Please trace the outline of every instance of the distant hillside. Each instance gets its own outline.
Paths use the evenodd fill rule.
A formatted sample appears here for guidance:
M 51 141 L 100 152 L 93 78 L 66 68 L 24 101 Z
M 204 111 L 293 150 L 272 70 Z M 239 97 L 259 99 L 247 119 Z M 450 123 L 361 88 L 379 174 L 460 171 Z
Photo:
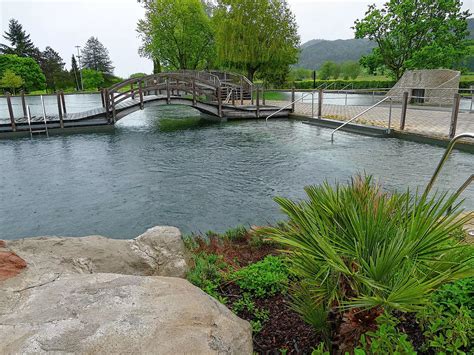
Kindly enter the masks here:
M 369 53 L 376 45 L 365 39 L 358 39 L 336 40 L 332 41 L 315 39 L 305 43 L 301 47 L 300 60 L 296 66 L 309 69 L 319 69 L 322 64 L 326 61 L 332 61 L 340 63 L 346 61 L 358 61 L 360 57 Z

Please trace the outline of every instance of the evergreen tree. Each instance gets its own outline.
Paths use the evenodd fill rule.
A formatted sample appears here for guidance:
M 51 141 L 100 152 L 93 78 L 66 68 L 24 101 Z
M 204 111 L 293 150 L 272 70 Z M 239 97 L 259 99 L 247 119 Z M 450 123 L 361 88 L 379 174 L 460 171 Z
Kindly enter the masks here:
M 77 91 L 80 91 L 81 88 L 80 83 L 80 75 L 79 70 L 76 59 L 74 55 L 72 55 L 71 62 L 71 76 L 74 80 L 75 84 L 75 87 Z
M 10 44 L 10 46 L 4 44 L 0 44 L 0 54 L 11 54 L 16 55 L 22 57 L 31 57 L 38 61 L 40 56 L 40 52 L 38 48 L 36 48 L 30 38 L 30 35 L 26 33 L 22 26 L 18 21 L 14 19 L 10 19 L 9 24 L 9 28 L 3 36 Z
M 82 50 L 82 64 L 83 68 L 91 69 L 99 72 L 108 74 L 112 74 L 114 68 L 112 65 L 112 61 L 110 60 L 108 51 L 102 43 L 95 37 L 90 37 Z
M 59 86 L 63 87 L 63 81 L 65 80 L 64 69 L 65 64 L 59 54 L 49 46 L 41 53 L 40 66 L 46 78 L 46 86 L 47 90 L 55 91 Z

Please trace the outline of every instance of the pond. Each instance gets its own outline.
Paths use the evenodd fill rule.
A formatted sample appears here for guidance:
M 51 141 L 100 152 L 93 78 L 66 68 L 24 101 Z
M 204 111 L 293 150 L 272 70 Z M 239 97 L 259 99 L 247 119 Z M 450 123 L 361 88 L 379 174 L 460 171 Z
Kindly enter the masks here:
M 432 146 L 393 139 L 381 139 L 340 132 L 332 145 L 329 130 L 289 120 L 260 121 L 254 120 L 212 124 L 200 120 L 196 110 L 176 106 L 147 108 L 123 118 L 111 132 L 4 140 L 0 140 L 0 239 L 45 235 L 78 236 L 97 234 L 118 238 L 133 238 L 153 225 L 174 225 L 186 233 L 214 230 L 219 232 L 238 225 L 263 225 L 283 218 L 272 198 L 278 196 L 304 198 L 303 186 L 319 183 L 325 180 L 345 182 L 356 172 L 373 174 L 387 190 L 423 189 L 445 149 Z M 438 181 L 436 187 L 453 191 L 472 173 L 474 154 L 455 151 Z M 465 193 L 465 208 L 474 209 L 474 190 L 471 186 Z

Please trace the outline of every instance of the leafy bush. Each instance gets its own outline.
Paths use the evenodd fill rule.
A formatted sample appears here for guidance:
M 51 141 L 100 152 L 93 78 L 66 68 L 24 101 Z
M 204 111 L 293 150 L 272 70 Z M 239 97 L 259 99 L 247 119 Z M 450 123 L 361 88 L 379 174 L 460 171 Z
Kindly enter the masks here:
M 375 185 L 370 177 L 353 179 L 348 186 L 338 185 L 334 188 L 327 183 L 317 187 L 313 186 L 305 188 L 309 201 L 296 202 L 283 198 L 275 198 L 282 210 L 290 218 L 285 228 L 265 228 L 259 232 L 290 248 L 288 252 L 291 270 L 300 281 L 300 285 L 306 292 L 299 295 L 298 302 L 293 305 L 305 317 L 304 310 L 317 309 L 319 314 L 337 313 L 342 322 L 338 333 L 343 335 L 342 328 L 347 329 L 347 336 L 355 336 L 364 333 L 384 310 L 416 311 L 426 304 L 432 291 L 451 281 L 474 275 L 474 271 L 469 264 L 473 257 L 470 249 L 452 238 L 450 234 L 466 222 L 469 217 L 460 218 L 460 204 L 455 204 L 456 196 L 441 195 L 414 197 L 409 192 L 388 194 Z M 349 328 L 359 326 L 360 332 Z M 353 341 L 355 345 L 359 337 Z
M 213 254 L 199 253 L 201 254 L 193 255 L 194 266 L 186 275 L 187 280 L 207 293 L 220 301 L 220 302 L 225 303 L 225 299 L 218 294 L 218 289 L 223 279 L 223 274 L 227 271 L 228 265 L 223 261 L 221 256 Z
M 275 256 L 267 256 L 265 259 L 259 262 L 252 264 L 233 273 L 230 277 L 244 292 L 248 292 L 255 297 L 261 297 L 272 296 L 279 292 L 285 292 L 288 285 L 288 269 L 283 259 Z
M 430 349 L 437 352 L 449 352 L 461 354 L 465 351 L 469 353 L 474 351 L 473 337 L 474 331 L 474 324 L 472 320 L 474 315 L 474 278 L 468 278 L 444 286 L 432 295 L 432 303 L 418 313 L 418 317 L 423 327 L 424 334 L 427 339 L 425 346 L 425 350 Z
M 377 331 L 370 331 L 363 335 L 362 335 L 360 340 L 361 346 L 355 349 L 354 354 L 402 354 L 407 355 L 416 354 L 416 352 L 408 339 L 407 335 L 399 332 L 396 327 L 398 321 L 394 318 L 386 314 L 384 314 L 377 319 L 378 327 Z
M 242 312 L 247 312 L 254 317 L 250 321 L 252 328 L 252 330 L 255 334 L 261 331 L 264 323 L 268 320 L 269 316 L 269 312 L 266 310 L 257 308 L 254 302 L 251 297 L 248 293 L 244 293 L 243 296 L 232 305 L 232 310 L 238 315 Z

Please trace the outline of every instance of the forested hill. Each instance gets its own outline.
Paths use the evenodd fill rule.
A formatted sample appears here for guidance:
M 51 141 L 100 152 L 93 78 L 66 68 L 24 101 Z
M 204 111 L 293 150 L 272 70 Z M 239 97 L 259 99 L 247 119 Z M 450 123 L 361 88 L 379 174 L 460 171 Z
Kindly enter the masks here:
M 474 18 L 469 18 L 468 21 L 468 28 L 470 32 L 469 39 L 470 39 L 474 40 Z
M 309 69 L 319 69 L 322 64 L 326 61 L 333 61 L 339 63 L 347 61 L 358 61 L 360 57 L 371 52 L 371 51 L 376 45 L 365 39 L 358 39 L 336 40 L 332 41 L 315 39 L 305 43 L 301 47 L 300 60 L 296 66 Z

